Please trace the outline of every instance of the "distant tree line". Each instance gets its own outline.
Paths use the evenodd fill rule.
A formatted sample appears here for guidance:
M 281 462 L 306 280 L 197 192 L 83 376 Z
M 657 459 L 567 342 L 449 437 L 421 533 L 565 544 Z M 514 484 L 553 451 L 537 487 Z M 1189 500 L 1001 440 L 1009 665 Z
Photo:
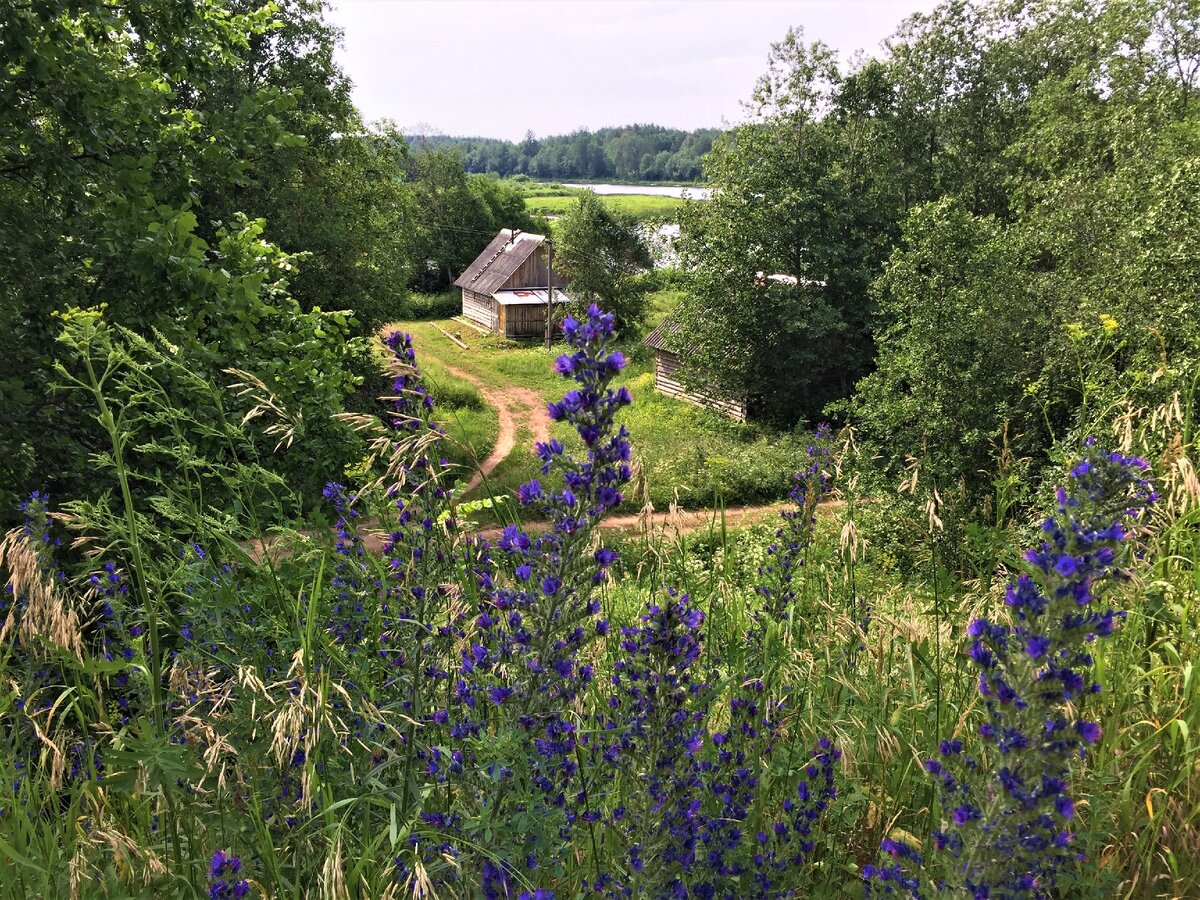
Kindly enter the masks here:
M 636 125 L 580 131 L 538 139 L 530 132 L 519 142 L 477 137 L 453 137 L 442 135 L 408 135 L 412 146 L 434 149 L 452 147 L 461 151 L 465 171 L 472 173 L 493 173 L 504 177 L 521 174 L 542 180 L 606 179 L 652 181 L 696 181 L 702 177 L 702 160 L 722 132 L 718 129 L 700 129 L 691 132 L 654 125 Z

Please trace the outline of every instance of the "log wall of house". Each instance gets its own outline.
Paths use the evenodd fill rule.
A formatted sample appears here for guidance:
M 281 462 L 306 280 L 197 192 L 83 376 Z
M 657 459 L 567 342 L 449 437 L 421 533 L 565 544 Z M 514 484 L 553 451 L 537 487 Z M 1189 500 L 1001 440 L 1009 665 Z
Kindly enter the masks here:
M 462 311 L 464 316 L 478 323 L 491 330 L 496 331 L 499 325 L 497 311 L 498 304 L 491 296 L 466 289 L 463 289 Z
M 701 393 L 688 391 L 678 379 L 677 374 L 680 364 L 678 355 L 665 350 L 655 350 L 655 389 L 665 395 L 714 410 L 740 422 L 746 421 L 746 405 L 744 401 L 733 401 L 717 399 Z
M 501 322 L 499 330 L 509 338 L 543 337 L 545 329 L 546 306 L 539 304 L 507 305 L 500 307 Z

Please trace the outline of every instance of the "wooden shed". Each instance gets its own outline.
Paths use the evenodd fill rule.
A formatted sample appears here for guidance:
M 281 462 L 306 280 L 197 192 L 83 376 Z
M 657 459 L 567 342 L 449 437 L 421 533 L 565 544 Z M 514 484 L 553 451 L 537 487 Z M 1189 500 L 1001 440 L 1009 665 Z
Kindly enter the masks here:
M 727 400 L 696 391 L 688 391 L 678 379 L 677 372 L 681 363 L 681 354 L 685 352 L 678 345 L 679 325 L 669 317 L 647 335 L 643 342 L 655 351 L 655 387 L 660 393 L 717 411 L 739 422 L 747 421 L 747 403 L 743 400 Z
M 550 269 L 546 236 L 503 229 L 453 284 L 462 289 L 462 311 L 464 316 L 499 334 L 512 338 L 541 337 L 545 332 L 547 311 L 549 304 Z M 554 306 L 569 303 L 570 299 L 564 290 L 567 279 L 557 272 L 554 276 Z

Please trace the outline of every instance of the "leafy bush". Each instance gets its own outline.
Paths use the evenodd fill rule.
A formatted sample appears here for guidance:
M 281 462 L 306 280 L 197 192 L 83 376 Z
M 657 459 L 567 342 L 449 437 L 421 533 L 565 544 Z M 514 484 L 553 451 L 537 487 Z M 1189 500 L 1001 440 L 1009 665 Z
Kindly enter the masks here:
M 403 312 L 405 317 L 415 319 L 445 319 L 460 315 L 462 311 L 462 299 L 461 292 L 456 289 L 439 293 L 429 294 L 411 293 L 406 301 Z

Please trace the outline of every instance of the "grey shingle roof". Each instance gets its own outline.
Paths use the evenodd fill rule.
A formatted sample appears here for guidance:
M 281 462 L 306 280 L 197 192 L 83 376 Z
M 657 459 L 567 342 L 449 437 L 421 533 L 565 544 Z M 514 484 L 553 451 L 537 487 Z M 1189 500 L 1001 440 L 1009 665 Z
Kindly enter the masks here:
M 543 235 L 520 232 L 510 246 L 509 241 L 513 233 L 510 229 L 502 229 L 475 260 L 454 283 L 454 286 L 485 294 L 491 294 L 503 286 L 512 275 L 537 249 L 546 240 Z
M 678 345 L 677 339 L 680 329 L 680 324 L 669 315 L 642 340 L 644 344 L 656 350 L 679 353 L 681 349 Z

